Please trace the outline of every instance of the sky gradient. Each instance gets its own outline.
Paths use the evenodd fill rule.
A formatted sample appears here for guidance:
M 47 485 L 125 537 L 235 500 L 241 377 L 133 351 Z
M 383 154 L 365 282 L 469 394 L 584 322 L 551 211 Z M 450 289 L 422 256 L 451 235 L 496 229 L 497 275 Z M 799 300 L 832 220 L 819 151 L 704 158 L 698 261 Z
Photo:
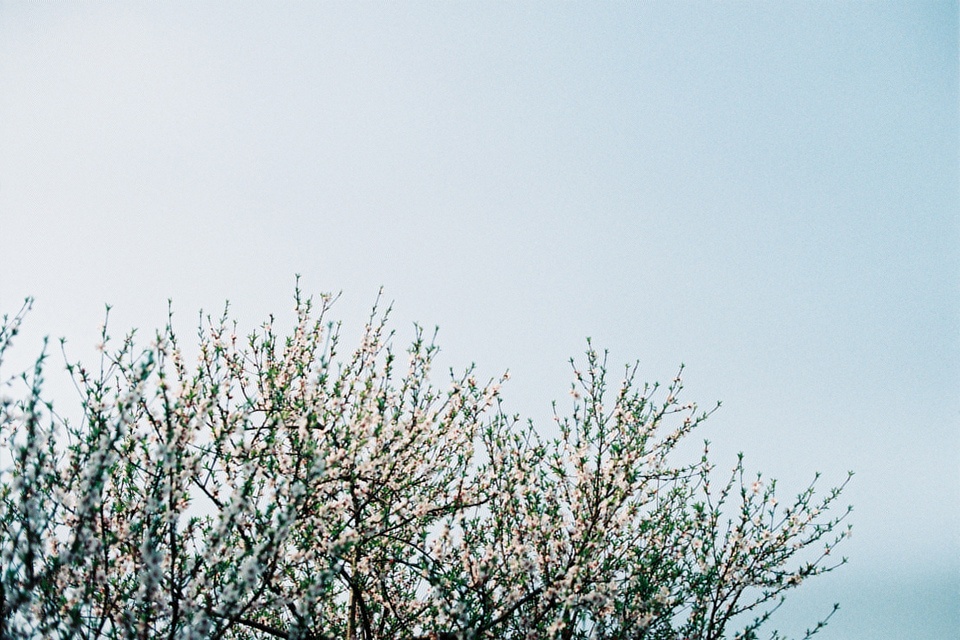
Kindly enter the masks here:
M 26 361 L 38 352 L 42 335 L 66 336 L 71 357 L 90 358 L 107 302 L 115 335 L 163 325 L 171 298 L 178 325 L 190 337 L 200 308 L 217 313 L 228 298 L 243 328 L 252 329 L 270 313 L 290 316 L 295 273 L 306 292 L 343 291 L 335 312 L 354 336 L 381 286 L 394 305 L 398 344 L 413 336 L 413 322 L 438 326 L 443 364 L 460 368 L 474 361 L 487 376 L 511 369 L 507 406 L 546 425 L 552 399 L 564 401 L 571 374 L 567 359 L 583 351 L 587 335 L 618 365 L 638 360 L 645 380 L 669 380 L 683 361 L 688 399 L 724 407 L 703 427 L 721 467 L 733 465 L 737 451 L 791 495 L 820 470 L 826 486 L 857 472 L 844 501 L 854 504 L 854 537 L 840 546 L 851 564 L 800 589 L 782 611 L 783 631 L 798 635 L 836 600 L 843 606 L 821 639 L 954 639 L 960 634 L 960 207 L 957 3 L 421 3 L 44 4 L 0 1 L 0 313 L 14 313 L 28 294 L 37 300 L 16 353 Z

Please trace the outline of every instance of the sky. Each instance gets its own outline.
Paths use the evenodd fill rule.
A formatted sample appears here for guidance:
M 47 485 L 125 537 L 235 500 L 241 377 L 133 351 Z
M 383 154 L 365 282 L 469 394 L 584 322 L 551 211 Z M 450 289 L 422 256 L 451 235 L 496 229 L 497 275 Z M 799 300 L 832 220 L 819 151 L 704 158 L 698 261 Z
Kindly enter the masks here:
M 643 379 L 669 381 L 684 362 L 687 400 L 724 405 L 702 428 L 719 466 L 733 466 L 737 452 L 791 496 L 820 470 L 825 488 L 856 472 L 843 500 L 853 505 L 854 536 L 840 546 L 850 564 L 802 587 L 779 613 L 782 630 L 798 636 L 837 600 L 842 606 L 820 639 L 951 639 L 960 636 L 960 123 L 958 115 L 958 7 L 956 2 L 344 3 L 0 3 L 0 313 L 16 313 L 26 295 L 37 299 L 15 354 L 27 361 L 39 352 L 42 336 L 65 337 L 71 359 L 91 358 L 107 302 L 113 335 L 163 326 L 171 299 L 177 328 L 192 337 L 200 309 L 218 314 L 227 299 L 241 327 L 251 331 L 271 313 L 290 319 L 296 273 L 305 293 L 343 292 L 333 312 L 355 336 L 382 286 L 401 346 L 415 325 L 440 326 L 441 364 L 460 369 L 474 361 L 483 375 L 513 374 L 503 391 L 508 408 L 547 425 L 552 400 L 564 401 L 571 377 L 568 359 L 583 353 L 589 336 L 615 367 L 637 361 Z M 56 352 L 48 378 L 70 404 L 70 387 L 57 378 Z

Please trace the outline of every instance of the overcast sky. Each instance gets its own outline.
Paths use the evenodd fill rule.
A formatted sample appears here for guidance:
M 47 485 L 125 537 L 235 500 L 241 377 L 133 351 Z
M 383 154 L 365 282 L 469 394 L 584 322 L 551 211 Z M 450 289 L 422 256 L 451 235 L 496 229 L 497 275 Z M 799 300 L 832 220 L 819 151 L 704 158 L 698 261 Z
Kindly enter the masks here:
M 169 298 L 187 337 L 201 308 L 217 313 L 228 298 L 242 327 L 252 329 L 270 313 L 289 318 L 296 273 L 307 292 L 343 291 L 334 314 L 356 333 L 381 284 L 394 304 L 398 343 L 412 336 L 414 321 L 439 328 L 444 365 L 514 374 L 504 393 L 511 408 L 546 424 L 551 399 L 566 399 L 570 357 L 580 354 L 589 335 L 617 364 L 639 360 L 645 380 L 667 380 L 685 362 L 688 400 L 725 404 L 703 429 L 723 467 L 744 450 L 748 467 L 778 478 L 789 496 L 820 470 L 826 484 L 857 472 L 845 500 L 855 505 L 853 538 L 841 546 L 851 564 L 802 588 L 782 613 L 783 630 L 798 635 L 836 600 L 843 608 L 820 637 L 826 639 L 955 639 L 960 631 L 960 177 L 958 166 L 958 15 L 956 2 L 679 3 L 71 3 L 0 2 L 0 313 L 14 313 L 28 294 L 37 300 L 17 352 L 25 359 L 39 351 L 41 335 L 66 336 L 71 357 L 90 358 L 106 302 L 115 334 L 163 325 Z

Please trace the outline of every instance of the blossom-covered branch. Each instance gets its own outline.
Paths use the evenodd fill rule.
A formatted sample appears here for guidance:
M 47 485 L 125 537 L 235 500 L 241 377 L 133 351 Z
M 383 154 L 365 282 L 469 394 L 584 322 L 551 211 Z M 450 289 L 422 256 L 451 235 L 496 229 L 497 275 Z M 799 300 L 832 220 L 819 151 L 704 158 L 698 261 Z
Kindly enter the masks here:
M 713 412 L 681 401 L 682 375 L 665 386 L 638 384 L 636 367 L 629 367 L 613 390 L 605 355 L 589 346 L 582 367 L 574 363 L 571 410 L 555 410 L 555 425 L 545 430 L 501 411 L 500 393 L 509 376 L 481 382 L 471 367 L 437 387 L 430 375 L 438 347 L 419 327 L 405 354 L 396 354 L 386 312 L 374 307 L 356 350 L 341 356 L 339 326 L 328 320 L 333 297 L 305 298 L 297 290 L 294 329 L 282 337 L 270 320 L 243 340 L 227 312 L 200 327 L 196 364 L 187 363 L 171 321 L 144 346 L 133 331 L 116 345 L 103 325 L 97 367 L 67 361 L 83 403 L 80 420 L 61 420 L 43 394 L 44 356 L 23 376 L 1 379 L 0 424 L 0 638 L 339 639 L 433 638 L 578 639 L 755 638 L 790 589 L 839 565 L 832 550 L 850 530 L 840 528 L 849 510 L 832 515 L 844 483 L 820 495 L 814 483 L 781 505 L 773 481 L 746 478 L 742 458 L 724 480 L 708 455 L 684 462 L 677 449 Z M 0 324 L 0 364 L 28 307 Z

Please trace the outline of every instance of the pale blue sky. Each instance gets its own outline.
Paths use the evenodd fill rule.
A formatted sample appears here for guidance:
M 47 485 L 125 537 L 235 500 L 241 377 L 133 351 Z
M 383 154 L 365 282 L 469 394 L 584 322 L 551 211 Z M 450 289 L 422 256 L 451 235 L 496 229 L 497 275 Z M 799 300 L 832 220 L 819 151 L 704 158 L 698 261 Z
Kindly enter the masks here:
M 725 406 L 703 429 L 723 466 L 743 449 L 749 467 L 777 476 L 790 494 L 819 469 L 828 483 L 858 472 L 846 498 L 856 507 L 849 567 L 801 589 L 783 615 L 785 631 L 797 633 L 837 599 L 844 605 L 822 639 L 956 638 L 960 630 L 960 265 L 957 3 L 406 3 L 394 4 L 222 3 L 84 4 L 0 2 L 0 312 L 15 311 L 26 294 L 38 299 L 20 350 L 25 358 L 39 348 L 39 335 L 67 336 L 73 356 L 90 356 L 105 302 L 113 303 L 115 330 L 162 325 L 169 297 L 188 336 L 199 308 L 217 311 L 228 297 L 245 327 L 290 309 L 295 272 L 307 291 L 344 290 L 336 315 L 356 327 L 382 284 L 395 304 L 399 339 L 410 337 L 413 320 L 439 326 L 445 364 L 514 373 L 504 393 L 514 409 L 543 422 L 551 399 L 566 397 L 569 356 L 579 354 L 588 335 L 618 363 L 639 359 L 646 379 L 667 379 L 685 362 L 689 399 Z

